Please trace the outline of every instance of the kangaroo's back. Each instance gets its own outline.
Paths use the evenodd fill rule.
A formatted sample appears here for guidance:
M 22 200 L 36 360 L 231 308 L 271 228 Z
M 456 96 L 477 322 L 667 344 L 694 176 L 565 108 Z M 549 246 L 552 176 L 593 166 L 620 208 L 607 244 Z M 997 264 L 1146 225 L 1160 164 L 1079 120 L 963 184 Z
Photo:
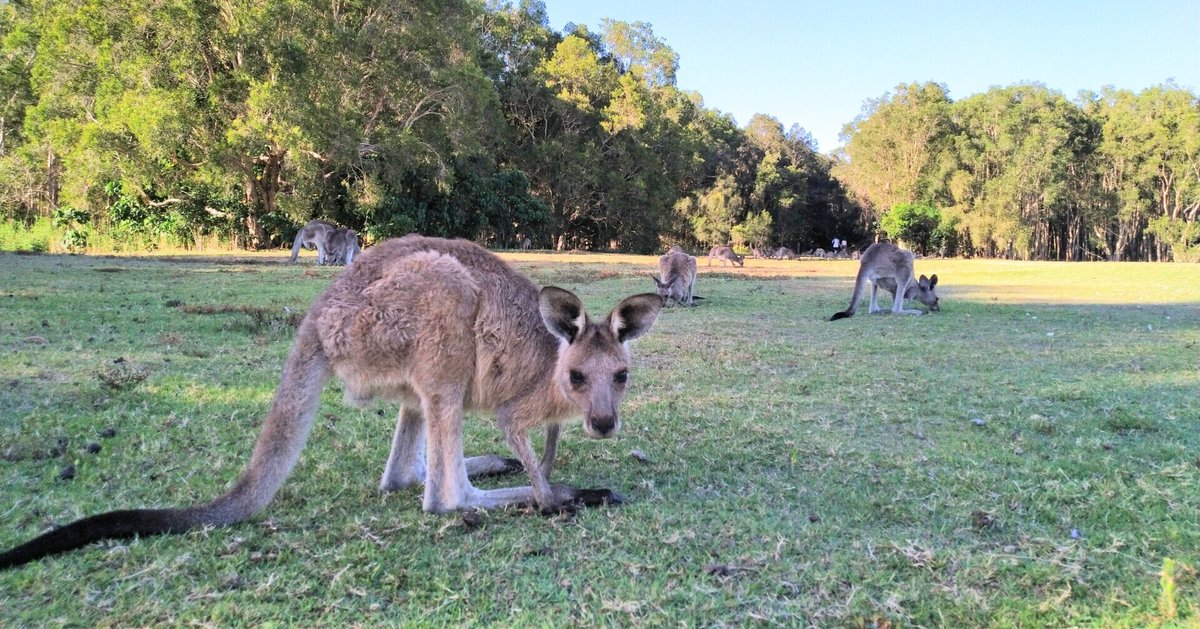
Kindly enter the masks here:
M 324 312 L 321 328 L 324 346 L 348 391 L 361 394 L 360 403 L 376 396 L 401 397 L 406 385 L 376 381 L 381 377 L 392 378 L 436 357 L 442 360 L 452 340 L 467 335 L 473 344 L 454 353 L 462 359 L 461 370 L 470 375 L 466 402 L 470 407 L 491 408 L 519 394 L 555 365 L 559 342 L 544 325 L 539 308 L 539 288 L 492 253 L 469 242 L 411 235 L 369 248 L 356 259 L 312 308 Z M 406 325 L 377 326 L 372 333 L 364 321 L 394 318 Z M 418 336 L 421 347 L 411 346 L 404 335 Z M 363 354 L 379 352 L 373 359 L 362 361 Z

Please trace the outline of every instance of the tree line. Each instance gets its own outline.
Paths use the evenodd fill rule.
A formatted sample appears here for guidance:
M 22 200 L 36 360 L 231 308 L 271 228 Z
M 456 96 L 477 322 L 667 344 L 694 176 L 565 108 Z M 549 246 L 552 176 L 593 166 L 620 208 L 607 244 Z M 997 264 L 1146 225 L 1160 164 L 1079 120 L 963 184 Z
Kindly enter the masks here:
M 843 134 L 844 150 L 823 156 L 806 130 L 759 113 L 743 126 L 674 82 L 680 58 L 646 23 L 604 20 L 595 31 L 578 24 L 554 30 L 540 0 L 412 0 L 407 2 L 278 0 L 8 0 L 0 2 L 0 220 L 12 225 L 51 221 L 69 248 L 85 248 L 101 239 L 116 246 L 151 246 L 164 240 L 185 246 L 212 236 L 252 249 L 287 243 L 301 224 L 318 217 L 354 228 L 371 240 L 412 232 L 470 239 L 492 247 L 509 247 L 527 237 L 538 248 L 655 252 L 677 243 L 698 250 L 717 243 L 814 249 L 837 237 L 863 247 L 881 233 L 929 253 L 1057 259 L 1194 259 L 1200 256 L 1197 97 L 1171 83 L 1139 94 L 1109 89 L 1071 101 L 1039 84 L 999 88 L 955 102 L 935 83 L 905 85 L 869 103 Z
M 906 84 L 865 105 L 862 115 L 843 129 L 844 150 L 833 172 L 864 205 L 866 220 L 934 252 L 1047 260 L 1200 260 L 1200 101 L 1195 94 L 1170 82 L 1137 93 L 1109 88 L 1080 94 L 1074 102 L 1038 83 L 996 88 L 953 102 L 939 83 Z
M 859 208 L 832 176 L 833 161 L 819 154 L 808 132 L 760 114 L 743 127 L 675 84 L 678 55 L 645 24 L 605 20 L 598 31 L 570 24 L 561 32 L 550 28 L 543 3 L 458 0 L 315 2 L 308 0 L 169 0 L 148 4 L 127 0 L 18 0 L 0 5 L 0 210 L 10 222 L 51 218 L 82 248 L 101 234 L 142 243 L 165 238 L 183 245 L 213 234 L 252 249 L 285 243 L 305 221 L 318 216 L 356 229 L 372 240 L 412 232 L 470 239 L 492 246 L 509 246 L 526 237 L 539 247 L 657 251 L 670 242 L 700 247 L 719 242 L 813 244 L 833 234 L 858 232 Z

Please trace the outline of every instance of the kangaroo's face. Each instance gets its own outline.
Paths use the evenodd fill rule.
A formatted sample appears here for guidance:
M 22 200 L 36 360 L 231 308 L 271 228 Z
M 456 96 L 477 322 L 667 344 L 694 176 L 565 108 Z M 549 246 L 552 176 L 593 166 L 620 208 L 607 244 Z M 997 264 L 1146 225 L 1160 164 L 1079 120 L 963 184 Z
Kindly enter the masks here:
M 923 275 L 920 276 L 917 283 L 914 298 L 928 307 L 930 311 L 940 311 L 939 300 L 935 290 L 938 279 L 936 273 L 929 278 Z
M 567 291 L 553 287 L 542 288 L 540 300 L 541 314 L 546 327 L 562 341 L 554 371 L 553 378 L 560 391 L 581 412 L 585 433 L 594 438 L 607 438 L 617 433 L 620 427 L 619 408 L 629 382 L 629 358 L 626 343 L 649 331 L 663 304 L 663 298 L 655 294 L 643 294 L 626 298 L 600 323 L 589 319 L 577 297 Z
M 594 438 L 606 438 L 618 433 L 620 426 L 620 404 L 625 394 L 629 379 L 629 366 L 628 353 L 612 332 L 600 325 L 593 324 L 588 326 L 575 342 L 571 343 L 561 352 L 555 372 L 555 379 L 561 391 L 581 411 L 585 433 Z
M 654 275 L 650 275 L 656 284 L 656 291 L 657 295 L 665 300 L 673 297 L 672 292 L 672 284 L 664 282 Z

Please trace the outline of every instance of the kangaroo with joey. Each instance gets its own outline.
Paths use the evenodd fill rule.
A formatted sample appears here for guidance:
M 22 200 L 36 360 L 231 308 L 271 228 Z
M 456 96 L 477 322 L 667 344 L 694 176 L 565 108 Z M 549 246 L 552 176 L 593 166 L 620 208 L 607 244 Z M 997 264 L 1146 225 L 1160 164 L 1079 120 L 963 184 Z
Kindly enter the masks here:
M 915 299 L 924 304 L 932 311 L 939 311 L 939 299 L 936 293 L 937 276 L 914 278 L 914 254 L 891 243 L 882 242 L 873 244 L 864 251 L 860 258 L 860 267 L 856 277 L 855 288 L 848 308 L 833 315 L 830 321 L 852 317 L 867 289 L 868 282 L 871 286 L 869 313 L 877 313 L 881 311 L 877 303 L 877 292 L 881 287 L 893 293 L 892 313 L 921 315 L 923 311 L 916 309 L 904 309 L 903 304 L 905 299 Z
M 664 304 L 669 306 L 672 301 L 687 306 L 695 306 L 693 293 L 697 277 L 697 263 L 695 258 L 674 246 L 670 251 L 659 258 L 659 276 L 651 274 L 657 288 L 657 294 L 664 299 Z

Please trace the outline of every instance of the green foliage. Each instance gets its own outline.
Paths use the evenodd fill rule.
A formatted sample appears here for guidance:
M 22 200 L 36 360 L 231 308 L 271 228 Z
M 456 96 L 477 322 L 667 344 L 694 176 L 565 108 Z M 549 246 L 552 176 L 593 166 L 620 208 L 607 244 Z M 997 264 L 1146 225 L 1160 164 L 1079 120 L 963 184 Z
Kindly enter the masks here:
M 741 246 L 761 247 L 770 242 L 772 237 L 772 216 L 766 212 L 759 212 L 747 215 L 746 220 L 734 227 L 731 234 L 734 244 Z
M 62 240 L 59 229 L 54 226 L 52 219 L 42 217 L 27 223 L 23 221 L 11 219 L 0 220 L 0 251 L 9 251 L 42 253 L 54 250 Z
M 953 131 L 950 99 L 943 85 L 929 82 L 898 85 L 893 92 L 864 104 L 863 113 L 843 129 L 846 160 L 839 164 L 837 173 L 855 193 L 866 201 L 876 217 L 888 208 L 930 197 L 931 190 L 937 185 L 936 172 L 940 151 L 946 146 Z
M 1147 232 L 1156 236 L 1167 246 L 1171 253 L 1172 259 L 1179 262 L 1200 262 L 1200 222 L 1196 221 L 1174 220 L 1165 216 L 1161 216 L 1150 221 L 1147 227 Z
M 1168 227 L 1158 219 L 1189 225 L 1200 219 L 1200 98 L 1170 83 L 1137 93 L 1108 89 L 1099 94 L 1083 94 L 1075 104 L 1039 83 L 996 88 L 953 103 L 936 84 L 898 86 L 896 92 L 865 105 L 863 115 L 845 128 L 846 149 L 834 171 L 857 196 L 876 208 L 931 200 L 955 219 L 953 239 L 947 230 L 941 247 L 950 252 L 961 246 L 974 255 L 1076 260 L 1094 258 L 1186 259 L 1190 254 L 1186 242 L 1170 240 L 1189 228 Z
M 900 242 L 917 252 L 923 254 L 940 249 L 941 242 L 935 242 L 935 234 L 944 239 L 945 230 L 939 230 L 943 223 L 942 211 L 928 204 L 917 203 L 915 204 L 901 204 L 893 207 L 882 215 L 879 228 L 892 239 Z
M 675 87 L 678 56 L 647 24 L 605 20 L 597 33 L 578 26 L 563 34 L 550 29 L 541 2 L 420 1 L 396 4 L 376 0 L 329 9 L 322 5 L 255 2 L 226 7 L 173 1 L 146 6 L 127 0 L 87 0 L 35 9 L 24 3 L 2 5 L 0 53 L 0 203 L 5 216 L 25 220 L 67 206 L 87 211 L 89 223 L 75 227 L 71 245 L 117 249 L 175 246 L 214 236 L 252 249 L 288 241 L 300 224 L 316 216 L 352 227 L 374 239 L 414 231 L 508 245 L 518 233 L 556 247 L 654 252 L 664 240 L 694 242 L 697 224 L 708 238 L 724 238 L 749 212 L 770 213 L 777 237 L 796 241 L 819 237 L 828 224 L 855 225 L 854 211 L 803 134 L 790 136 L 771 118 L 759 115 L 743 133 L 729 117 L 704 107 L 700 96 Z M 693 199 L 692 212 L 678 212 L 680 199 Z M 832 219 L 834 206 L 848 214 Z
M 51 222 L 56 231 L 63 234 L 61 241 L 62 248 L 68 251 L 75 252 L 85 250 L 88 245 L 90 233 L 87 225 L 90 218 L 87 212 L 66 206 L 55 209 Z

